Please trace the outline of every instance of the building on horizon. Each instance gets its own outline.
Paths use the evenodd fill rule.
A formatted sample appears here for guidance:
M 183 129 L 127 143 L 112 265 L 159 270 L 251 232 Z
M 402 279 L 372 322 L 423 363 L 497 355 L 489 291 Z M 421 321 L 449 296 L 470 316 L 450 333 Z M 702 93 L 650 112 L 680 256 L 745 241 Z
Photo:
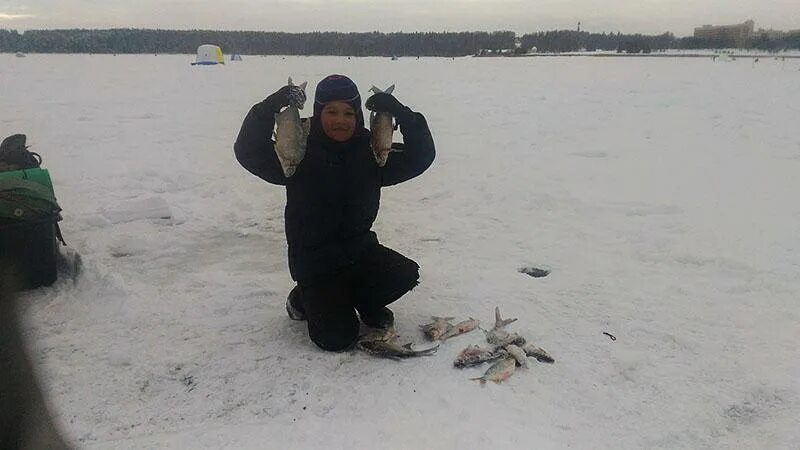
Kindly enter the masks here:
M 711 25 L 704 25 L 694 29 L 694 37 L 714 41 L 721 41 L 730 42 L 736 47 L 744 47 L 750 40 L 753 36 L 754 30 L 754 20 L 748 20 L 741 24 L 717 26 Z

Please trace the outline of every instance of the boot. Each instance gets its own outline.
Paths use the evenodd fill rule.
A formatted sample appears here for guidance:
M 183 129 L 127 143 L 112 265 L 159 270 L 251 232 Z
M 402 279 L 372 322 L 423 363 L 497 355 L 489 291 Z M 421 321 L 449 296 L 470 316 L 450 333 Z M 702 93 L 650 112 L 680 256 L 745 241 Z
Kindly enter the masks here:
M 376 310 L 361 310 L 359 313 L 361 320 L 365 325 L 371 328 L 388 329 L 394 326 L 394 316 L 392 311 L 388 307 L 383 307 Z
M 306 320 L 306 315 L 302 303 L 301 295 L 302 293 L 300 286 L 298 285 L 292 289 L 287 298 L 286 305 L 287 313 L 290 319 L 299 321 Z

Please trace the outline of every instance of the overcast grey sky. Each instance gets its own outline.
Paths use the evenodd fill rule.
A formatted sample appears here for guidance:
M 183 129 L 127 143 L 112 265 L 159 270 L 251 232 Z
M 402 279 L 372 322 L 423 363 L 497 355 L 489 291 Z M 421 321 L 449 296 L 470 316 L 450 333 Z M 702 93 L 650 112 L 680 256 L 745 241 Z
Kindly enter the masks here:
M 704 24 L 739 23 L 753 18 L 757 28 L 800 29 L 800 0 L 465 0 L 223 0 L 219 1 L 161 0 L 0 0 L 0 28 L 23 30 L 47 28 L 108 28 L 112 27 L 289 31 L 431 31 L 510 30 L 520 33 L 553 29 L 574 28 L 579 20 L 584 30 L 655 34 L 670 31 L 679 36 L 690 35 L 694 27 Z

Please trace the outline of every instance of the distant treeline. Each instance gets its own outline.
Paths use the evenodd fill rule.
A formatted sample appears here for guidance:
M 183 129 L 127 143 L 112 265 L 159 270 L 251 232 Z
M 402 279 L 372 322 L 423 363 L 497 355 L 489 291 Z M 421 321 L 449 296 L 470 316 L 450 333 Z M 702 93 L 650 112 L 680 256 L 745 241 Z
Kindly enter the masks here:
M 521 51 L 527 51 L 534 47 L 540 52 L 564 52 L 577 51 L 583 49 L 590 51 L 599 50 L 622 51 L 632 53 L 648 53 L 654 50 L 677 49 L 711 49 L 736 48 L 734 40 L 718 39 L 701 39 L 693 37 L 676 38 L 673 34 L 668 32 L 660 35 L 653 35 L 610 33 L 598 33 L 580 32 L 572 30 L 559 30 L 522 35 L 521 41 Z M 772 50 L 800 49 L 800 33 L 784 34 L 780 37 L 770 37 L 764 34 L 756 34 L 748 44 L 747 48 L 771 51 Z
M 15 30 L 0 30 L 0 52 L 63 53 L 164 53 L 181 54 L 194 53 L 199 45 L 209 43 L 220 45 L 226 53 L 277 55 L 399 56 L 459 56 L 475 54 L 483 50 L 515 49 L 519 53 L 524 53 L 535 47 L 538 52 L 565 52 L 582 50 L 613 50 L 635 53 L 666 49 L 734 48 L 733 42 L 699 39 L 692 37 L 677 38 L 671 33 L 656 35 L 581 32 L 572 30 L 561 30 L 525 34 L 518 39 L 519 47 L 515 46 L 517 35 L 510 31 L 487 32 L 359 33 L 322 32 L 297 33 L 242 31 L 174 30 L 126 29 L 92 30 L 77 29 L 63 30 L 32 30 L 20 33 Z M 748 45 L 749 48 L 768 50 L 800 49 L 800 32 L 774 37 L 757 34 Z
M 227 53 L 271 55 L 410 56 L 456 56 L 473 54 L 480 48 L 514 48 L 515 32 L 504 31 L 494 32 L 391 33 L 350 33 L 328 32 L 294 33 L 243 31 L 167 30 L 123 29 L 95 30 L 73 29 L 69 30 L 33 30 L 20 33 L 14 30 L 0 30 L 0 52 L 63 53 L 166 53 L 179 54 L 194 53 L 199 45 L 211 43 L 219 46 Z

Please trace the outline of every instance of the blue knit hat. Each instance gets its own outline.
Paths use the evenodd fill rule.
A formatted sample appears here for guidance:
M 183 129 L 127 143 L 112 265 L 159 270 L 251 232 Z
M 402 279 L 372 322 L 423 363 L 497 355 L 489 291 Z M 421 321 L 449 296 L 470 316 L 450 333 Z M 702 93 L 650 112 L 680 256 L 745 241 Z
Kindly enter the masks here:
M 352 80 L 343 75 L 329 75 L 317 84 L 314 101 L 314 116 L 319 117 L 325 104 L 334 101 L 339 101 L 347 103 L 353 107 L 357 114 L 359 123 L 363 125 L 363 120 L 361 108 L 361 98 L 356 85 Z

